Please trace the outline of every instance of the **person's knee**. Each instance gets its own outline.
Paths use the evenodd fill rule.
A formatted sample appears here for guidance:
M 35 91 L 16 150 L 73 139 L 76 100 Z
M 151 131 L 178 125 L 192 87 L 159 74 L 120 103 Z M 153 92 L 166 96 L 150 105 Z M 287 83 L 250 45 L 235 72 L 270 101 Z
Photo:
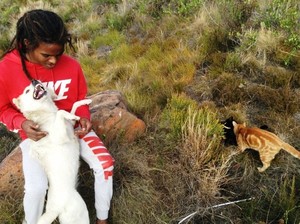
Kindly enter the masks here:
M 98 156 L 98 159 L 100 163 L 100 165 L 96 165 L 99 167 L 94 167 L 94 170 L 96 170 L 100 172 L 102 171 L 100 170 L 113 170 L 114 166 L 114 161 L 113 157 L 109 154 L 105 155 L 102 155 Z
M 113 158 L 110 162 L 110 166 L 104 167 L 106 168 L 102 167 L 93 168 L 93 172 L 96 179 L 98 178 L 101 179 L 107 180 L 111 177 L 113 176 L 113 172 L 114 166 L 113 167 L 114 162 Z

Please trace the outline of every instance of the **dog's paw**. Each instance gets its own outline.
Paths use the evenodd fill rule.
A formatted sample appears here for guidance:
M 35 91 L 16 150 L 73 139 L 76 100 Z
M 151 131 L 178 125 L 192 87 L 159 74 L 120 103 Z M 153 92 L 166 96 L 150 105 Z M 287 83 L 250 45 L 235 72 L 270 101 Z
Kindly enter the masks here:
M 68 114 L 71 116 L 65 116 L 65 120 L 66 119 L 73 121 L 79 121 L 80 119 L 80 117 L 72 114 Z
M 80 119 L 80 117 L 75 115 L 73 120 L 79 121 Z
M 68 112 L 64 110 L 60 110 L 56 113 L 59 115 L 68 120 L 80 120 L 80 117 Z

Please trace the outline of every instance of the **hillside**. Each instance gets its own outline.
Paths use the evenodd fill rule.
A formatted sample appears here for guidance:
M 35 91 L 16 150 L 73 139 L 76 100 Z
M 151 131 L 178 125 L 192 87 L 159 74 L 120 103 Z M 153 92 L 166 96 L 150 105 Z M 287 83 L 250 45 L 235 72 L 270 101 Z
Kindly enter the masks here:
M 27 9 L 44 8 L 53 10 L 62 16 L 73 36 L 76 53 L 67 48 L 68 53 L 77 58 L 83 67 L 91 94 L 109 89 L 115 89 L 123 92 L 131 111 L 147 123 L 147 132 L 131 145 L 123 141 L 121 136 L 112 143 L 107 145 L 116 162 L 114 174 L 114 193 L 111 211 L 110 223 L 121 224 L 177 223 L 191 214 L 196 213 L 181 223 L 252 223 L 300 223 L 300 161 L 284 151 L 280 152 L 272 162 L 271 167 L 261 174 L 257 169 L 261 164 L 257 153 L 251 150 L 239 154 L 235 145 L 225 145 L 222 121 L 232 116 L 239 122 L 258 127 L 263 125 L 296 148 L 300 148 L 300 5 L 298 0 L 129 0 L 67 0 L 62 3 L 58 0 L 40 1 L 14 0 L 0 0 L 0 54 L 9 44 L 16 20 Z M 0 200 L 0 223 L 20 223 L 23 215 L 21 200 L 8 197 Z M 83 163 L 83 173 L 79 181 L 80 192 L 86 200 L 91 211 L 93 211 L 93 183 L 91 174 Z M 0 160 L 16 146 L 19 140 L 2 128 L 0 143 Z

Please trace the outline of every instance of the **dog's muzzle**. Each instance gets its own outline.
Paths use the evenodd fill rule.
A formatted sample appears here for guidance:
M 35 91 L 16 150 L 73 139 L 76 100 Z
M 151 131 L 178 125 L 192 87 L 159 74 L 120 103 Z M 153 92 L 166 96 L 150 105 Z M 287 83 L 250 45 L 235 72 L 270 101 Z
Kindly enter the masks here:
M 33 97 L 33 98 L 37 100 L 41 98 L 45 95 L 46 95 L 47 92 L 42 83 L 36 80 L 32 80 L 32 85 L 34 86 Z

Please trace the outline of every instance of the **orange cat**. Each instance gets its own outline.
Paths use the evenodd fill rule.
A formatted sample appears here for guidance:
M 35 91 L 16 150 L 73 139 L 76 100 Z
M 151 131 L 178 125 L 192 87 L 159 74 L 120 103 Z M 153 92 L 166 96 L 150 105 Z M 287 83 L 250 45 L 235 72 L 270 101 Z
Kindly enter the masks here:
M 263 164 L 263 166 L 257 169 L 259 172 L 263 172 L 269 167 L 271 162 L 279 152 L 282 149 L 286 151 L 296 158 L 300 159 L 300 152 L 290 145 L 279 138 L 279 137 L 272 133 L 258 128 L 249 128 L 244 125 L 246 124 L 237 124 L 234 120 L 233 122 L 234 132 L 236 136 L 237 143 L 239 148 L 242 152 L 246 149 L 249 148 L 253 149 L 259 152 L 260 158 Z

